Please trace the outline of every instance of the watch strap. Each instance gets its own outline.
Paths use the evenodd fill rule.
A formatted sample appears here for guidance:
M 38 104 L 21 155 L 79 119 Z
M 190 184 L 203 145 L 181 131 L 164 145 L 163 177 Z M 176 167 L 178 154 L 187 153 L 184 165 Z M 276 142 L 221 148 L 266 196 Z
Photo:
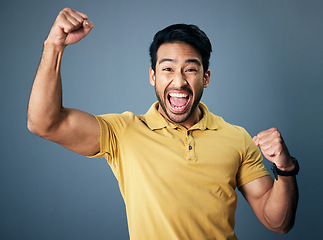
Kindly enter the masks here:
M 281 170 L 278 168 L 277 167 L 275 163 L 273 163 L 272 168 L 271 168 L 273 172 L 275 179 L 278 180 L 278 175 L 283 176 L 294 176 L 298 174 L 299 170 L 299 165 L 297 160 L 295 159 L 297 158 L 292 157 L 293 160 L 295 164 L 295 168 L 293 170 L 289 171 L 285 171 Z

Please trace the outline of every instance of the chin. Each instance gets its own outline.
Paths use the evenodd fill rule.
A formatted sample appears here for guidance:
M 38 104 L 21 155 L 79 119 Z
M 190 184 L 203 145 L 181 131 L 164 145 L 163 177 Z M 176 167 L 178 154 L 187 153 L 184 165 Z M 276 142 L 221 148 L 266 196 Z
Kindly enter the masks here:
M 188 120 L 192 113 L 192 109 L 190 107 L 188 108 L 187 108 L 185 112 L 181 113 L 175 113 L 168 109 L 167 108 L 166 114 L 169 119 L 170 120 L 175 123 L 182 123 Z

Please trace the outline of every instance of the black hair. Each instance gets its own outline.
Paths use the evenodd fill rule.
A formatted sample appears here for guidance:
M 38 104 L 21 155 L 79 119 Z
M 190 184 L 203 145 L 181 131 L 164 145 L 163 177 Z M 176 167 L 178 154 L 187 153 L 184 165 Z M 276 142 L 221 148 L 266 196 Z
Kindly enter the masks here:
M 210 41 L 206 34 L 195 25 L 183 24 L 174 24 L 163 29 L 156 33 L 150 46 L 149 50 L 151 61 L 151 68 L 155 71 L 156 64 L 157 58 L 157 52 L 159 48 L 162 44 L 167 43 L 183 42 L 188 44 L 195 48 L 201 55 L 202 59 L 202 62 L 204 73 L 208 70 L 209 66 L 209 61 L 212 50 L 211 42 Z

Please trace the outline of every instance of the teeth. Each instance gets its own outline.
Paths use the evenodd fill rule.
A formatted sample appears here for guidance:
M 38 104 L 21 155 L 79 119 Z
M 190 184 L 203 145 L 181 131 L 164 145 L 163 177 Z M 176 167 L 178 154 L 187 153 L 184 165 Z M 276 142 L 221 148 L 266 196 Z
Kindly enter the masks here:
M 189 95 L 188 94 L 180 93 L 170 93 L 169 95 L 172 97 L 176 97 L 185 98 Z
M 183 107 L 185 106 L 180 107 L 174 106 L 172 107 L 178 110 L 185 108 Z

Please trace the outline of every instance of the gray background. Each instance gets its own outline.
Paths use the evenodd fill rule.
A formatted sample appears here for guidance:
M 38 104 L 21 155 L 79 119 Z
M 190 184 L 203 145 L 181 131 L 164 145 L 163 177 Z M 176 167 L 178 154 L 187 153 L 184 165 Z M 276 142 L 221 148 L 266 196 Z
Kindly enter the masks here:
M 124 205 L 115 179 L 105 159 L 88 159 L 38 137 L 29 132 L 26 127 L 26 109 L 32 83 L 42 51 L 42 45 L 58 12 L 66 6 L 77 9 L 87 14 L 95 25 L 90 35 L 78 44 L 68 47 L 64 55 L 62 70 L 64 93 L 64 105 L 97 114 L 120 112 L 130 110 L 137 114 L 145 113 L 156 98 L 148 80 L 149 61 L 148 48 L 155 32 L 172 23 L 195 23 L 207 33 L 215 50 L 211 58 L 211 82 L 202 99 L 213 113 L 223 116 L 228 122 L 245 127 L 251 135 L 274 126 L 280 129 L 291 153 L 299 159 L 301 171 L 298 177 L 300 192 L 300 200 L 295 227 L 288 235 L 282 236 L 266 230 L 258 221 L 239 192 L 238 209 L 236 215 L 236 232 L 239 239 L 317 239 L 322 236 L 320 229 L 322 213 L 322 172 L 323 166 L 321 154 L 323 113 L 322 108 L 322 20 L 323 2 L 314 0 L 234 1 L 191 0 L 137 1 L 114 1 L 82 0 L 78 1 L 2 0 L 0 8 L 1 15 L 0 40 L 1 111 L 0 212 L 0 239 L 128 239 Z M 270 164 L 266 161 L 266 166 L 270 169 Z

